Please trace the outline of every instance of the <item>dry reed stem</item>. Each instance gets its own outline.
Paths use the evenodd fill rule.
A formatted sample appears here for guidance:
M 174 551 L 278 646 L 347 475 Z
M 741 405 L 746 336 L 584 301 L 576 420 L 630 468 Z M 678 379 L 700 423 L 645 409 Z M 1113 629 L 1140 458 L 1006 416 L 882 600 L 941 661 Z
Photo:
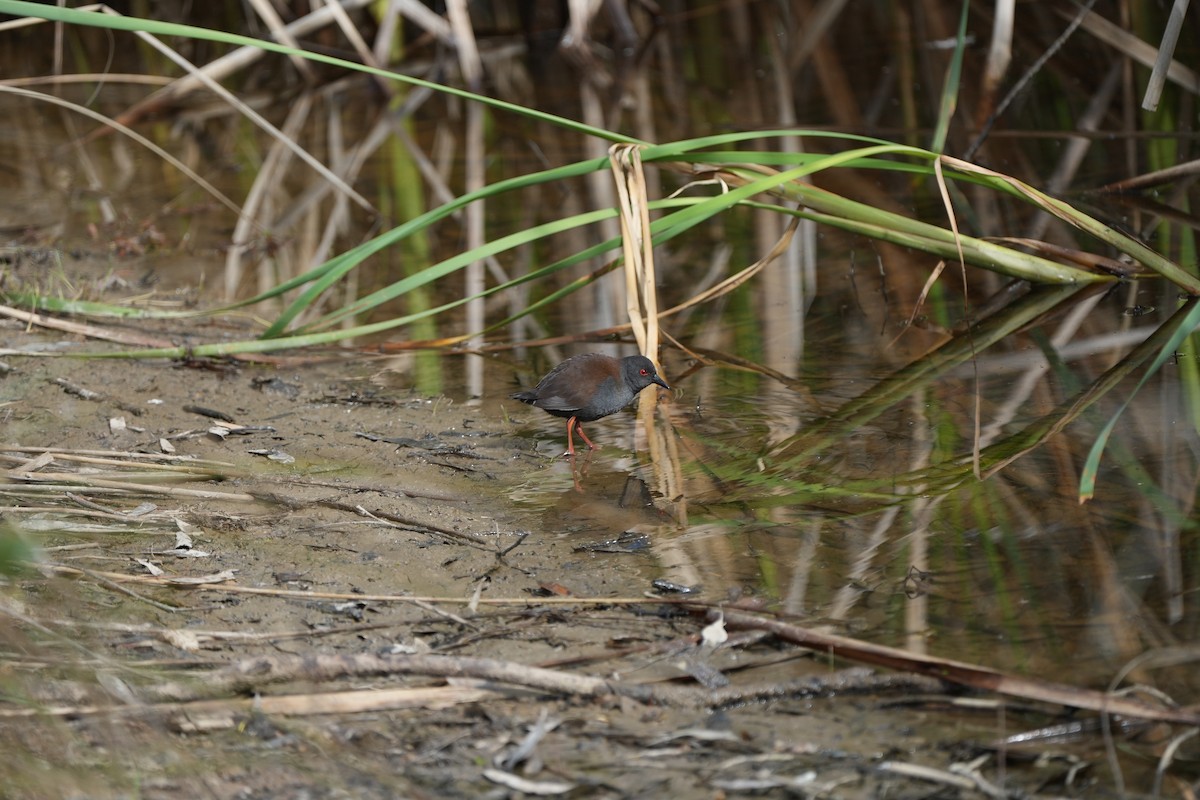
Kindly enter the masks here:
M 332 13 L 337 26 L 350 43 L 364 64 L 381 69 L 384 65 L 384 59 L 376 57 L 375 53 L 366 42 L 361 33 L 337 0 L 324 0 L 324 7 L 329 9 Z M 375 82 L 386 95 L 391 96 L 394 92 L 394 86 L 392 82 L 385 79 L 381 76 L 373 76 Z
M 482 84 L 483 69 L 465 0 L 447 0 L 447 14 L 454 38 L 459 65 L 465 85 L 470 91 L 479 92 Z M 485 108 L 477 103 L 469 103 L 466 107 L 464 170 L 464 195 L 482 190 L 486 183 L 486 154 L 484 123 Z M 486 304 L 482 294 L 486 288 L 484 262 L 479 260 L 466 265 L 464 295 L 470 299 L 466 307 L 466 327 L 468 331 L 482 331 L 486 326 Z M 486 241 L 486 203 L 481 198 L 464 208 L 466 233 L 464 247 L 469 251 L 482 247 Z M 468 355 L 466 382 L 468 397 L 483 396 L 483 359 Z M 467 341 L 468 346 L 481 344 L 483 338 L 476 336 Z
M 286 136 L 264 117 L 225 88 L 206 71 L 193 64 L 173 49 L 168 47 L 153 35 L 143 32 L 135 32 L 136 36 L 149 44 L 188 73 L 194 75 L 201 84 L 225 101 L 242 116 L 279 141 L 332 185 L 352 199 L 366 211 L 373 214 L 377 213 L 372 204 L 294 140 Z M 123 16 L 117 12 L 105 7 L 105 11 L 115 16 Z
M 278 229 L 272 220 L 263 219 L 274 195 L 285 185 L 284 177 L 289 168 L 294 152 L 284 141 L 295 142 L 309 116 L 313 100 L 309 93 L 302 93 L 290 108 L 278 138 L 274 139 L 244 201 L 243 212 L 238 216 L 230 245 L 226 253 L 224 276 L 224 294 L 227 301 L 235 300 L 243 279 L 242 255 L 249 249 L 255 231 Z M 259 270 L 261 291 L 263 274 L 274 270 Z
M 269 55 L 259 47 L 244 46 L 237 49 L 208 63 L 197 71 L 181 77 L 159 91 L 140 101 L 120 115 L 117 121 L 131 126 L 143 117 L 208 85 L 199 73 L 214 81 L 228 80 L 233 74 Z M 283 30 L 293 36 L 306 36 L 334 21 L 336 15 L 327 7 L 322 7 L 284 26 Z M 374 0 L 341 0 L 342 9 L 353 10 L 370 6 Z M 116 14 L 101 3 L 93 6 L 83 7 L 78 10 L 101 10 Z
M 4 459 L 3 452 L 28 453 L 51 456 L 55 460 L 100 465 L 125 466 L 130 461 L 155 461 L 172 462 L 168 464 L 146 464 L 142 466 L 170 471 L 191 471 L 199 473 L 201 467 L 205 467 L 204 474 L 207 478 L 215 468 L 235 468 L 233 463 L 199 458 L 191 455 L 144 453 L 127 451 L 85 450 L 65 448 L 41 447 L 31 447 L 0 444 L 0 459 Z M 181 464 L 175 462 L 187 462 Z
M 248 0 L 248 4 L 266 25 L 271 32 L 273 38 L 280 43 L 297 50 L 303 49 L 295 37 L 287 29 L 275 8 L 268 0 Z M 291 63 L 301 74 L 307 82 L 311 84 L 316 82 L 316 77 L 311 67 L 306 60 L 299 56 L 288 56 Z
M 8 477 L 17 481 L 41 484 L 44 490 L 71 490 L 89 493 L 98 489 L 103 493 L 119 492 L 134 495 L 145 495 L 225 501 L 235 503 L 248 503 L 259 502 L 260 498 L 252 494 L 224 492 L 176 487 L 166 487 L 155 485 L 103 479 L 94 476 L 71 473 L 49 473 L 9 472 Z M 31 487 L 22 487 L 17 483 L 0 484 L 0 491 Z M 163 475 L 143 475 L 148 479 L 162 479 Z
M 626 294 L 626 309 L 640 352 L 652 361 L 658 364 L 658 327 L 653 244 L 650 228 L 647 188 L 638 145 L 616 144 L 609 149 L 609 161 L 618 196 L 618 213 L 622 240 Z
M 992 33 L 981 86 L 981 100 L 977 110 L 977 119 L 983 120 L 990 115 L 995 106 L 995 95 L 1006 73 L 1012 57 L 1012 44 L 1015 16 L 1015 0 L 997 0 L 993 18 Z
M 1088 11 L 1082 20 L 1082 27 L 1096 38 L 1114 48 L 1133 60 L 1145 66 L 1153 69 L 1160 56 L 1159 50 L 1132 33 L 1123 29 L 1093 11 Z M 1166 78 L 1192 94 L 1200 94 L 1200 74 L 1171 58 L 1166 69 Z M 1055 9 L 1061 16 L 1068 17 L 1067 13 L 1060 8 Z

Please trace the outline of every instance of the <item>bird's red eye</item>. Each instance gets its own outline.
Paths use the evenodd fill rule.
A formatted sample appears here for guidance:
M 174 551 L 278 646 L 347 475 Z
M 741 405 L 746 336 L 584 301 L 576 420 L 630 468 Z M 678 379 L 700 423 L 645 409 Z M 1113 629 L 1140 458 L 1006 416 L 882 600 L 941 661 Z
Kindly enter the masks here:
M 644 376 L 648 375 L 648 370 L 644 368 L 643 367 L 640 371 L 640 375 Z

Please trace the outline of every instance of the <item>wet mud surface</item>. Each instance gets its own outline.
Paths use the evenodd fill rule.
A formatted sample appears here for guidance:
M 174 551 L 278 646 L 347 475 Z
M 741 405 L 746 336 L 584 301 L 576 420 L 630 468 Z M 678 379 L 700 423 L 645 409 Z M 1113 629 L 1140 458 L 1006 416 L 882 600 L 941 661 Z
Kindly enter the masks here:
M 365 798 L 519 796 L 524 792 L 582 797 L 704 796 L 973 796 L 1000 779 L 1028 792 L 1107 794 L 1066 748 L 1035 764 L 1017 750 L 999 754 L 986 743 L 1038 721 L 1037 713 L 950 710 L 945 698 L 913 697 L 919 687 L 881 688 L 845 665 L 758 636 L 702 645 L 705 615 L 652 595 L 662 564 L 645 539 L 669 528 L 618 447 L 595 452 L 579 492 L 542 419 L 495 401 L 475 405 L 413 395 L 378 362 L 344 360 L 294 367 L 22 357 L 10 351 L 59 342 L 10 322 L 3 325 L 2 427 L 5 518 L 37 546 L 40 567 L 20 569 L 3 587 L 3 704 L 4 797 Z M 686 702 L 500 680 L 498 669 L 541 666 L 557 675 L 695 691 Z M 447 674 L 349 670 L 347 658 L 439 657 Z M 724 687 L 790 685 L 772 697 L 705 702 L 702 693 Z M 256 668 L 294 670 L 288 677 L 219 683 L 222 667 Z M 793 682 L 810 677 L 817 681 L 805 692 Z

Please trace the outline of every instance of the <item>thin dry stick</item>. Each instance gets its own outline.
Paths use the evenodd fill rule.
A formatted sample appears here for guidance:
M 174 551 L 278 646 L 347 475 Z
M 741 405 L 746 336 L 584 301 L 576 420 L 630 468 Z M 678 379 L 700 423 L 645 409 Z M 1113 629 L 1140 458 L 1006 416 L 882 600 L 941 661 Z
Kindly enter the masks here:
M 364 623 L 356 625 L 315 629 L 310 627 L 291 630 L 257 631 L 233 631 L 209 629 L 181 628 L 165 628 L 146 623 L 129 623 L 109 622 L 60 617 L 42 619 L 43 624 L 52 626 L 122 634 L 157 639 L 185 650 L 197 650 L 202 644 L 215 643 L 268 643 L 302 639 L 312 639 L 349 634 L 353 635 L 397 627 L 397 622 Z M 223 666 L 225 662 L 217 662 L 217 666 Z
M 233 579 L 231 573 L 218 573 L 210 582 L 205 579 L 183 579 L 175 577 L 137 575 L 91 570 L 96 574 L 118 582 L 165 586 L 237 594 L 250 594 L 283 598 L 299 598 L 325 600 L 349 600 L 379 603 L 433 603 L 463 605 L 475 602 L 480 605 L 529 607 L 563 605 L 595 606 L 624 605 L 699 605 L 695 599 L 678 599 L 663 597 L 557 597 L 484 597 L 480 598 L 426 595 L 422 596 L 397 594 L 377 595 L 348 592 L 325 592 L 242 586 L 225 582 Z M 84 573 L 80 569 L 59 564 L 39 563 L 33 567 L 67 577 L 80 577 Z
M 730 629 L 768 630 L 780 638 L 818 651 L 864 663 L 923 674 L 961 685 L 1006 695 L 1132 718 L 1200 725 L 1200 708 L 1167 708 L 1112 694 L 1010 674 L 964 662 L 918 655 L 908 651 L 821 632 L 769 618 L 730 609 L 710 609 L 707 616 L 714 621 L 720 613 Z
M 290 107 L 282 128 L 269 149 L 244 201 L 243 212 L 237 219 L 231 244 L 226 253 L 224 280 L 224 294 L 229 301 L 236 297 L 243 277 L 242 255 L 249 249 L 253 231 L 265 228 L 275 230 L 275 226 L 268 221 L 265 226 L 259 219 L 259 211 L 266 205 L 271 193 L 284 184 L 284 176 L 292 162 L 294 150 L 284 142 L 294 142 L 308 119 L 312 104 L 311 94 L 303 93 Z
M 418 26 L 437 38 L 446 46 L 455 46 L 454 33 L 451 26 L 446 20 L 439 16 L 418 0 L 391 0 L 389 6 Z M 390 41 L 381 38 L 377 45 L 377 52 L 381 61 L 386 60 L 384 46 L 390 46 Z
M 124 84 L 155 86 L 161 87 L 170 84 L 174 79 L 167 76 L 133 74 L 127 73 L 76 73 L 68 75 L 58 74 L 33 76 L 0 80 L 0 85 L 6 86 L 29 87 L 47 85 L 57 86 L 61 85 Z M 0 26 L 1 32 L 5 26 Z
M 116 480 L 122 483 L 122 487 L 143 487 L 142 481 L 185 482 L 210 479 L 218 476 L 208 473 L 183 472 L 183 473 L 154 471 L 159 465 L 145 464 L 129 466 L 145 466 L 147 471 L 109 471 L 102 477 L 90 472 L 50 472 L 17 468 L 10 470 L 5 474 L 17 480 L 38 480 L 42 482 L 62 481 L 88 485 L 100 480 L 107 481 L 110 487 Z
M 160 108 L 202 88 L 206 85 L 199 72 L 215 81 L 222 81 L 268 55 L 267 51 L 258 47 L 244 46 L 210 62 L 197 72 L 189 73 L 131 107 L 117 118 L 118 122 L 130 125 Z M 294 36 L 305 36 L 333 21 L 335 14 L 327 7 L 321 7 L 285 26 L 283 30 Z M 352 10 L 369 6 L 376 0 L 341 0 L 342 9 Z M 96 5 L 79 10 L 103 10 L 114 13 L 104 5 Z
M 122 344 L 156 348 L 173 346 L 173 342 L 148 336 L 86 324 L 82 324 L 66 320 L 26 311 L 0 304 L 0 315 L 20 320 L 29 324 L 62 331 L 97 339 L 116 342 Z M 32 353 L 21 353 L 17 351 L 6 351 L 14 354 L 33 355 Z
M 1070 137 L 1055 167 L 1042 189 L 1046 194 L 1057 195 L 1066 193 L 1093 144 L 1092 136 Z M 1120 63 L 1113 65 L 1089 102 L 1085 112 L 1076 120 L 1075 129 L 1082 133 L 1093 134 L 1100 130 L 1109 116 L 1111 103 L 1119 86 L 1122 72 Z M 1047 211 L 1039 211 L 1024 233 L 1027 238 L 1041 240 L 1053 218 Z
M 1142 108 L 1148 111 L 1156 111 L 1179 38 L 1180 31 L 1189 5 L 1189 0 L 1174 0 L 1170 15 L 1162 37 L 1149 81 L 1142 102 Z
M 3 452 L 33 452 L 54 461 L 69 462 L 93 465 L 128 467 L 134 459 L 138 459 L 137 466 L 142 469 L 195 474 L 207 479 L 211 476 L 214 468 L 236 468 L 233 463 L 201 459 L 185 455 L 131 453 L 127 451 L 74 451 L 58 448 L 0 447 L 0 460 L 8 460 Z M 156 461 L 186 462 L 182 464 L 176 463 L 152 463 Z M 98 457 L 106 452 L 108 457 Z
M 495 552 L 497 548 L 495 543 L 472 534 L 442 526 L 430 520 L 420 520 L 395 513 L 378 510 L 371 512 L 359 505 L 353 505 L 333 500 L 318 500 L 316 504 L 335 510 L 344 511 L 376 519 L 381 519 L 407 528 L 437 533 L 447 536 L 489 552 Z M 260 499 L 268 500 L 292 507 L 301 507 L 310 503 L 306 500 L 300 501 L 281 496 L 259 494 Z
M 924 678 L 876 676 L 863 669 L 851 669 L 828 675 L 717 690 L 663 685 L 643 685 L 572 675 L 511 662 L 446 656 L 396 656 L 353 655 L 335 656 L 258 658 L 240 662 L 231 669 L 251 674 L 231 674 L 229 667 L 214 674 L 220 679 L 199 689 L 178 682 L 141 689 L 141 694 L 171 700 L 159 703 L 98 706 L 61 706 L 0 710 L 0 719 L 19 719 L 34 716 L 133 715 L 174 714 L 187 719 L 201 715 L 253 710 L 269 714 L 348 713 L 410 707 L 439 707 L 456 703 L 484 701 L 500 695 L 501 689 L 464 686 L 374 689 L 216 700 L 194 699 L 215 691 L 227 691 L 244 686 L 255 688 L 264 683 L 296 680 L 325 682 L 344 677 L 403 674 L 501 682 L 545 692 L 587 697 L 620 696 L 658 705 L 689 708 L 720 707 L 783 697 L 890 691 L 930 693 L 942 689 L 941 683 Z
M 876 768 L 879 772 L 927 781 L 960 791 L 967 791 L 978 790 L 982 793 L 986 794 L 978 782 L 969 777 L 944 770 L 916 764 L 894 761 L 886 761 L 879 764 Z M 1008 792 L 1000 791 L 995 794 L 988 794 L 995 800 L 1003 800 L 1009 796 Z
M 980 126 L 980 131 L 961 157 L 965 160 L 970 160 L 983 144 L 996 121 L 1036 75 L 1050 58 L 1057 53 L 1083 21 L 1085 15 L 1089 13 L 1096 0 L 1088 0 L 1067 28 L 1038 58 L 1015 83 L 995 109 Z
M 374 207 L 352 187 L 330 171 L 319 159 L 309 153 L 294 140 L 287 137 L 264 117 L 223 87 L 204 70 L 196 66 L 153 36 L 144 32 L 135 32 L 136 35 L 186 71 L 194 75 L 207 88 L 223 99 L 240 114 L 292 150 L 294 154 L 364 209 L 372 214 L 376 213 Z M 123 15 L 106 7 L 106 12 L 116 16 Z
M 660 317 L 668 317 L 679 313 L 691 307 L 709 302 L 740 287 L 786 252 L 801 221 L 798 217 L 794 217 L 780 238 L 766 255 L 744 269 L 702 292 L 659 314 Z
M 1200 174 L 1200 160 L 1192 160 L 1165 168 L 1101 186 L 1098 191 L 1110 192 L 1119 194 L 1193 178 Z M 1189 224 L 1194 223 L 1194 218 L 1189 216 L 1179 218 Z
M 264 686 L 295 681 L 328 682 L 342 678 L 372 675 L 411 674 L 452 678 L 475 678 L 528 686 L 575 695 L 597 695 L 610 693 L 607 680 L 492 659 L 436 655 L 410 655 L 382 656 L 371 653 L 329 655 L 317 654 L 303 656 L 271 655 L 244 659 L 207 676 L 203 686 L 205 692 L 253 692 Z M 156 694 L 161 698 L 191 699 L 196 691 L 190 685 L 168 685 L 160 686 Z
M 275 40 L 297 50 L 303 49 L 295 38 L 286 28 L 281 18 L 271 3 L 267 0 L 248 0 L 249 4 L 269 28 Z M 303 58 L 299 56 L 288 56 L 291 62 L 310 84 L 316 82 L 316 77 L 309 63 Z
M 201 690 L 190 684 L 170 683 L 151 688 L 157 699 L 192 700 L 203 694 L 227 692 L 258 692 L 267 685 L 299 681 L 323 683 L 343 678 L 401 674 L 494 681 L 562 694 L 587 697 L 616 696 L 677 707 L 719 706 L 750 700 L 798 694 L 810 695 L 834 692 L 876 690 L 883 687 L 894 688 L 899 683 L 910 689 L 915 682 L 887 676 L 878 678 L 859 668 L 823 676 L 714 691 L 693 687 L 642 684 L 579 675 L 518 663 L 493 659 L 437 655 L 412 655 L 382 656 L 366 653 L 345 655 L 273 655 L 245 659 L 208 675 Z M 940 683 L 921 678 L 916 682 L 924 690 L 940 688 Z
M 139 601 L 150 605 L 160 610 L 175 614 L 180 608 L 159 602 L 146 597 L 119 583 L 87 569 L 81 569 L 81 572 L 101 585 Z
M 1093 11 L 1087 11 L 1082 18 L 1082 25 L 1085 30 L 1130 58 L 1152 69 L 1159 56 L 1158 49 L 1131 32 L 1127 31 Z M 1200 94 L 1200 74 L 1172 58 L 1167 67 L 1167 79 L 1193 94 Z M 1062 16 L 1067 16 L 1067 12 L 1059 7 L 1054 9 Z
M 449 686 L 388 689 L 373 689 L 331 693 L 213 700 L 179 701 L 150 704 L 53 706 L 0 710 L 0 719 L 11 720 L 45 716 L 70 717 L 103 715 L 109 717 L 147 717 L 155 715 L 171 715 L 174 725 L 182 731 L 210 731 L 216 727 L 233 727 L 236 723 L 233 714 L 259 713 L 269 715 L 356 713 L 417 707 L 428 708 L 441 708 L 452 704 L 481 701 L 501 695 L 497 690 L 469 687 Z M 203 719 L 203 725 L 195 724 L 197 719 Z
M 164 487 L 155 485 L 106 480 L 88 476 L 66 473 L 43 474 L 37 473 L 19 473 L 9 476 L 17 480 L 40 484 L 55 483 L 78 491 L 87 492 L 93 489 L 124 491 L 133 494 L 144 494 L 177 497 L 186 497 L 242 503 L 256 502 L 260 499 L 252 494 L 193 489 L 178 487 Z M 0 484 L 0 489 L 15 489 L 17 485 L 9 484 Z
M 374 53 L 348 15 L 336 0 L 325 0 L 324 6 L 332 12 L 337 25 L 343 34 L 351 43 L 355 51 L 366 65 L 378 68 L 384 66 L 383 59 L 377 59 Z M 378 75 L 373 78 L 382 91 L 390 97 L 394 94 L 394 83 Z

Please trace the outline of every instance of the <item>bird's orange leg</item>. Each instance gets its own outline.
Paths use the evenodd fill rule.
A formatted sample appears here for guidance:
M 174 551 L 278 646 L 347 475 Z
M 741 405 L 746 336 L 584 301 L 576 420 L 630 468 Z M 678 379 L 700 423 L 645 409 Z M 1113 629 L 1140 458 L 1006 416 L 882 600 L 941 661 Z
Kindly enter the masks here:
M 568 439 L 568 450 L 564 455 L 574 457 L 575 454 L 573 442 L 573 432 L 577 430 L 591 451 L 596 449 L 596 447 L 586 434 L 583 429 L 581 424 L 576 417 L 571 417 L 568 421 L 567 425 Z
M 568 450 L 564 455 L 574 458 L 573 431 L 577 424 L 577 419 L 573 416 L 569 418 L 567 425 L 568 441 Z
M 588 437 L 584 431 L 580 423 L 576 422 L 576 429 L 591 450 L 595 450 L 597 448 Z

